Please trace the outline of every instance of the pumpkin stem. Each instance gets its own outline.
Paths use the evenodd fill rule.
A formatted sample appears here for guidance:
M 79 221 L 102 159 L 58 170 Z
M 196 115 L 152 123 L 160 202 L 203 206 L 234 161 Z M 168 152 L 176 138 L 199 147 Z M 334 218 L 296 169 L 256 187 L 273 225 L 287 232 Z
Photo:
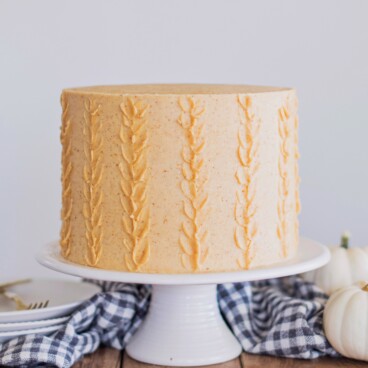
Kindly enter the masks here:
M 368 284 L 367 284 L 361 289 L 364 291 L 368 292 Z
M 341 239 L 341 241 L 340 246 L 345 249 L 348 249 L 349 247 L 350 233 L 347 231 L 346 231 L 342 234 Z

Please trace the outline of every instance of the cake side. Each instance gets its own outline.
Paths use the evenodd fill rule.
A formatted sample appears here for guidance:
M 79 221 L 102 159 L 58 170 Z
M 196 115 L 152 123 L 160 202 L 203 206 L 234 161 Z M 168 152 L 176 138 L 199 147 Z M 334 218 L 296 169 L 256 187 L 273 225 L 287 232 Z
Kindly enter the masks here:
M 232 271 L 269 265 L 288 259 L 295 254 L 298 235 L 297 214 L 299 210 L 297 158 L 297 103 L 295 91 L 288 89 L 253 93 L 199 94 L 110 94 L 105 91 L 65 90 L 62 95 L 63 193 L 61 244 L 62 253 L 69 261 L 106 269 L 139 272 L 168 273 Z

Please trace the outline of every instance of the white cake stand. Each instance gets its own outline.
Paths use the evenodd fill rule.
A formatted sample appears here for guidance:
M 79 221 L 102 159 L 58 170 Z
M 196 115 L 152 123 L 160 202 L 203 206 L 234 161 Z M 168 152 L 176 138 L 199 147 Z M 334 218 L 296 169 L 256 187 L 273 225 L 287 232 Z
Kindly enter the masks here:
M 170 366 L 196 366 L 220 363 L 237 357 L 241 352 L 241 346 L 225 323 L 219 311 L 216 294 L 216 284 L 222 283 L 250 281 L 286 276 L 304 272 L 321 267 L 329 261 L 330 255 L 327 247 L 309 239 L 301 238 L 297 255 L 293 260 L 270 267 L 246 271 L 222 273 L 198 274 L 177 274 L 173 275 L 130 273 L 104 270 L 82 266 L 66 261 L 60 256 L 58 243 L 54 242 L 46 247 L 38 254 L 37 259 L 41 264 L 51 269 L 68 274 L 87 278 L 128 283 L 153 284 L 152 298 L 148 314 L 140 328 L 130 341 L 126 349 L 128 354 L 133 358 L 146 363 Z

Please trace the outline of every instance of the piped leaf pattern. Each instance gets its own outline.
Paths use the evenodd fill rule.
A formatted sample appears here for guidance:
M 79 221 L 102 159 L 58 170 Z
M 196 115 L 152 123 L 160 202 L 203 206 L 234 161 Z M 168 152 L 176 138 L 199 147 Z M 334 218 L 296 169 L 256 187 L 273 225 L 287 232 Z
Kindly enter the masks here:
M 286 217 L 289 210 L 289 192 L 290 180 L 288 172 L 288 165 L 290 158 L 290 147 L 291 130 L 289 125 L 290 123 L 290 111 L 287 104 L 278 109 L 278 127 L 280 142 L 279 159 L 278 163 L 279 181 L 279 193 L 277 209 L 278 215 L 278 222 L 276 232 L 281 244 L 281 249 L 283 257 L 287 257 L 287 244 L 286 240 L 287 234 L 287 221 Z
M 206 185 L 207 179 L 203 171 L 204 160 L 203 153 L 206 143 L 203 135 L 204 129 L 204 123 L 202 117 L 206 109 L 198 101 L 194 101 L 192 97 L 179 98 L 178 102 L 181 112 L 177 122 L 184 129 L 186 142 L 182 149 L 182 173 L 183 179 L 181 183 L 181 189 L 185 198 L 183 202 L 183 210 L 186 220 L 181 227 L 182 233 L 179 238 L 179 243 L 182 253 L 181 260 L 184 268 L 193 271 L 199 271 L 203 266 L 208 256 L 209 249 L 205 244 L 208 233 L 204 226 L 205 218 L 207 214 L 207 209 L 208 195 L 206 192 Z
M 84 184 L 83 188 L 84 200 L 83 213 L 86 230 L 85 234 L 87 242 L 87 253 L 85 257 L 86 263 L 91 266 L 96 266 L 100 259 L 102 252 L 103 231 L 102 230 L 102 206 L 103 196 L 101 188 L 102 176 L 103 176 L 102 153 L 103 140 L 102 135 L 102 125 L 99 118 L 101 110 L 101 106 L 91 99 L 86 99 L 85 104 L 83 126 L 85 163 L 83 171 L 83 176 Z
M 258 230 L 256 219 L 257 208 L 255 204 L 257 181 L 257 174 L 259 167 L 258 161 L 259 147 L 259 142 L 258 138 L 260 126 L 260 119 L 256 117 L 252 104 L 252 100 L 250 96 L 246 96 L 243 101 L 238 95 L 238 103 L 241 112 L 240 127 L 238 131 L 238 145 L 237 154 L 239 167 L 235 175 L 239 188 L 236 194 L 235 211 L 235 215 L 236 227 L 234 233 L 234 240 L 236 245 L 242 252 L 242 257 L 237 260 L 239 268 L 248 269 L 251 263 L 250 250 L 257 236 Z
M 72 170 L 71 153 L 72 149 L 71 142 L 71 122 L 68 116 L 69 107 L 64 95 L 61 96 L 62 116 L 62 124 L 61 128 L 60 139 L 62 146 L 62 173 L 61 177 L 62 189 L 62 204 L 61 217 L 62 223 L 60 235 L 60 243 L 62 255 L 65 257 L 69 257 L 71 250 L 71 216 L 73 201 L 71 191 L 71 176 Z
M 147 160 L 148 139 L 146 125 L 146 113 L 148 109 L 148 105 L 144 105 L 140 100 L 135 102 L 132 98 L 128 98 L 120 107 L 122 114 L 122 121 L 120 131 L 122 161 L 119 166 L 121 177 L 121 203 L 123 211 L 122 224 L 126 237 L 124 240 L 124 245 L 127 251 L 125 258 L 127 268 L 131 271 L 139 271 L 142 266 L 148 262 L 150 255 L 150 244 L 148 236 L 150 225 L 150 212 L 147 201 L 147 187 L 148 183 Z
M 299 144 L 298 140 L 298 135 L 299 119 L 297 115 L 295 115 L 294 120 L 294 153 L 295 165 L 294 169 L 295 181 L 295 202 L 296 216 L 295 225 L 296 245 L 298 241 L 299 228 L 299 224 L 298 217 L 297 217 L 301 210 L 300 197 L 299 188 L 301 179 L 300 178 L 299 172 L 298 161 L 300 157 L 299 149 L 298 148 Z M 295 108 L 297 109 L 297 100 L 296 98 Z

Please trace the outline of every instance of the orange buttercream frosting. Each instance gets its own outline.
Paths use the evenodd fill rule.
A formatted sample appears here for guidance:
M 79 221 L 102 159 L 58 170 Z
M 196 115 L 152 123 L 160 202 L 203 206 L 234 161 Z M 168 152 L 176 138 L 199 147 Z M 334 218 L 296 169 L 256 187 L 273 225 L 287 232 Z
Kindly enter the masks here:
M 297 100 L 295 90 L 286 88 L 232 85 L 123 85 L 64 89 L 62 93 L 62 222 L 60 245 L 62 255 L 72 262 L 98 268 L 134 272 L 165 273 L 220 272 L 254 268 L 273 264 L 292 258 L 297 250 L 299 201 L 298 142 Z

